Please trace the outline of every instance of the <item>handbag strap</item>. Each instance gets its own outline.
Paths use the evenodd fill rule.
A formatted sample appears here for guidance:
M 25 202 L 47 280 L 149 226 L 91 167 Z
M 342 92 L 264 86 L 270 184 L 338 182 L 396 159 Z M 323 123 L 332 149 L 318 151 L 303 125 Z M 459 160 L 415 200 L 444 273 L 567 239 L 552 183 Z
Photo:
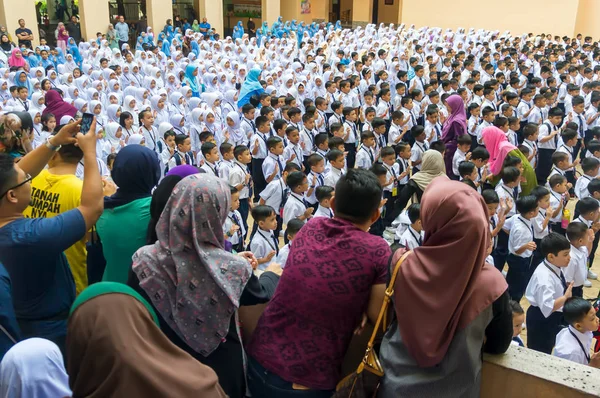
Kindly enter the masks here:
M 367 348 L 367 353 L 373 348 L 375 339 L 380 326 L 386 327 L 384 320 L 387 316 L 387 311 L 391 298 L 394 294 L 394 286 L 398 273 L 400 269 L 401 265 L 407 257 L 413 251 L 406 251 L 396 262 L 388 285 L 386 289 L 384 299 L 376 322 L 371 336 L 368 343 Z M 394 259 L 398 256 L 394 254 L 393 259 Z
M 0 331 L 4 333 L 12 342 L 13 344 L 17 344 L 17 340 L 1 325 L 0 326 Z

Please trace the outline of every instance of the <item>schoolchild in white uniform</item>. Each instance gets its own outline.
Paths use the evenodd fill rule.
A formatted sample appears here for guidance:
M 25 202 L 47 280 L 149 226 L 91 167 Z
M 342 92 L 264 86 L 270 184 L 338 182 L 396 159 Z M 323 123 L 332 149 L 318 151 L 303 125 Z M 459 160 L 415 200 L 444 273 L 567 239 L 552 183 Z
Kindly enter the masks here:
M 573 362 L 598 368 L 600 367 L 600 353 L 590 354 L 593 342 L 593 333 L 597 331 L 599 326 L 599 320 L 596 314 L 596 310 L 589 301 L 578 297 L 571 297 L 564 302 L 563 311 L 564 321 L 569 325 L 557 334 L 553 355 Z
M 570 244 L 566 237 L 553 232 L 542 240 L 541 249 L 545 259 L 536 269 L 531 278 L 527 287 L 525 295 L 530 304 L 526 316 L 528 348 L 548 354 L 552 352 L 556 336 L 561 329 L 562 315 L 562 308 L 566 300 L 572 296 L 572 284 L 567 284 L 562 270 L 568 266 L 570 259 Z
M 407 212 L 408 217 L 411 223 L 401 236 L 399 242 L 402 245 L 408 250 L 412 250 L 422 245 L 424 237 L 424 233 L 421 222 L 420 213 L 420 204 L 413 204 L 408 207 Z
M 322 217 L 329 218 L 333 218 L 334 214 L 331 208 L 330 204 L 334 194 L 334 188 L 330 186 L 325 185 L 316 188 L 316 197 L 319 203 L 318 207 L 314 214 L 313 218 Z
M 587 280 L 587 267 L 588 257 L 593 238 L 590 235 L 590 230 L 584 220 L 570 223 L 567 229 L 567 237 L 571 245 L 570 256 L 571 258 L 569 264 L 564 271 L 565 278 L 568 283 L 573 283 L 572 293 L 574 297 L 583 297 L 583 289 L 584 285 Z M 590 198 L 589 200 L 595 201 Z
M 293 241 L 296 235 L 304 225 L 305 223 L 298 219 L 293 219 L 288 222 L 285 232 L 285 239 L 289 242 L 280 249 L 275 261 L 284 269 L 287 264 L 288 256 L 293 243 Z
M 257 205 L 252 210 L 252 217 L 258 223 L 258 228 L 252 238 L 250 244 L 250 251 L 257 257 L 259 271 L 264 271 L 275 258 L 279 251 L 279 247 L 278 238 L 274 235 L 273 230 L 277 228 L 277 222 L 275 210 L 269 206 L 263 205 Z
M 246 233 L 242 220 L 241 215 L 237 209 L 239 208 L 239 192 L 235 187 L 231 187 L 231 207 L 226 220 L 223 225 L 223 232 L 227 240 L 232 244 L 232 248 L 237 252 L 243 252 L 245 248 L 244 245 L 244 237 Z
M 312 217 L 314 209 L 310 207 L 304 196 L 308 189 L 308 178 L 304 173 L 296 171 L 298 172 L 291 172 L 287 178 L 287 183 L 290 190 L 290 194 L 285 204 L 283 212 L 283 225 L 287 225 L 289 221 L 297 218 L 303 222 Z

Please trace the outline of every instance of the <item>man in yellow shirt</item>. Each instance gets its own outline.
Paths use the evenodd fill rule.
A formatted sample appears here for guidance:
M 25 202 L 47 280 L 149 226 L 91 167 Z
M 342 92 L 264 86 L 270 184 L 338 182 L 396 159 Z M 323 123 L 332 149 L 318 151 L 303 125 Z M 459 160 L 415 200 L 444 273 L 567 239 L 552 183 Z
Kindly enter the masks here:
M 48 168 L 41 171 L 31 182 L 32 187 L 30 204 L 23 213 L 26 218 L 49 218 L 76 208 L 80 205 L 83 182 L 75 176 L 78 163 L 82 160 L 83 156 L 81 149 L 72 144 L 62 146 L 52 157 L 48 164 Z M 76 286 L 77 295 L 88 285 L 87 276 L 87 252 L 86 247 L 87 237 L 84 237 L 64 252 L 69 264 Z

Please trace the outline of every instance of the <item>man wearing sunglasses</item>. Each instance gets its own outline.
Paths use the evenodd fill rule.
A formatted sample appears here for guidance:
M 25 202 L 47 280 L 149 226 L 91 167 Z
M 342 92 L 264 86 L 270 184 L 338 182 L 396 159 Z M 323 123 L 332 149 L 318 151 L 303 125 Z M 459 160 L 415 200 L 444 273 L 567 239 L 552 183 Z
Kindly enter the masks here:
M 65 125 L 56 135 L 49 137 L 45 143 L 26 155 L 16 164 L 8 154 L 0 153 L 0 262 L 6 269 L 10 277 L 14 309 L 23 338 L 40 337 L 52 340 L 63 350 L 66 334 L 66 327 L 69 309 L 75 298 L 75 285 L 69 265 L 63 252 L 72 245 L 83 238 L 88 230 L 93 226 L 103 211 L 103 187 L 96 160 L 96 147 L 95 120 L 87 134 L 79 133 L 80 121 Z M 50 218 L 24 218 L 23 213 L 31 201 L 31 180 L 42 171 L 50 159 L 62 145 L 76 144 L 82 149 L 85 164 L 80 206 Z M 0 117 L 0 123 L 4 122 L 5 115 Z

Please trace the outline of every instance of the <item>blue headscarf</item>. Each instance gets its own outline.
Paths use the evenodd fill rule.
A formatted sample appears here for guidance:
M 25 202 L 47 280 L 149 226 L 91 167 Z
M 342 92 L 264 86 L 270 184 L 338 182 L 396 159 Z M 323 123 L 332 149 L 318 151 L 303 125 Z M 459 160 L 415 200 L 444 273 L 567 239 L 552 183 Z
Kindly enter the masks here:
M 17 87 L 26 87 L 28 90 L 28 99 L 31 99 L 31 97 L 34 92 L 34 88 L 32 83 L 29 77 L 25 71 L 20 71 L 16 73 L 14 78 L 14 82 Z M 26 80 L 25 82 L 21 82 L 19 78 L 23 74 L 25 74 Z
M 197 42 L 198 41 L 193 40 L 192 42 L 191 40 L 191 47 L 192 47 L 191 51 L 198 57 L 200 52 L 199 45 Z
M 143 38 L 140 36 L 138 36 L 136 43 L 136 48 L 135 46 L 136 51 L 144 50 L 143 49 L 142 45 L 143 43 Z
M 72 55 L 74 60 L 80 68 L 83 60 L 80 54 L 80 52 L 74 38 L 70 37 L 67 42 L 68 42 L 68 50 L 67 48 L 68 53 Z
M 174 31 L 172 26 L 170 25 L 169 24 L 166 28 L 166 33 L 167 39 L 169 42 L 170 43 L 174 36 Z
M 333 29 L 337 30 L 341 30 L 343 29 L 341 23 L 341 22 L 339 19 L 335 24 L 335 28 Z
M 29 53 L 31 54 L 27 56 L 26 60 L 31 68 L 38 67 L 40 63 L 39 60 L 34 53 Z
M 198 66 L 190 64 L 189 63 L 186 67 L 185 72 L 185 76 L 183 80 L 183 83 L 189 87 L 190 87 L 194 96 L 198 97 L 200 93 L 200 89 L 198 85 L 197 77 L 193 75 L 193 72 L 198 69 Z
M 63 51 L 60 47 L 56 47 L 56 52 L 57 50 L 58 54 L 56 57 L 56 64 L 62 64 L 66 63 L 65 55 Z
M 244 105 L 250 102 L 250 98 L 254 95 L 258 96 L 265 92 L 258 79 L 261 73 L 260 69 L 253 68 L 249 71 L 247 76 L 242 86 L 237 104 L 238 108 L 240 108 Z

